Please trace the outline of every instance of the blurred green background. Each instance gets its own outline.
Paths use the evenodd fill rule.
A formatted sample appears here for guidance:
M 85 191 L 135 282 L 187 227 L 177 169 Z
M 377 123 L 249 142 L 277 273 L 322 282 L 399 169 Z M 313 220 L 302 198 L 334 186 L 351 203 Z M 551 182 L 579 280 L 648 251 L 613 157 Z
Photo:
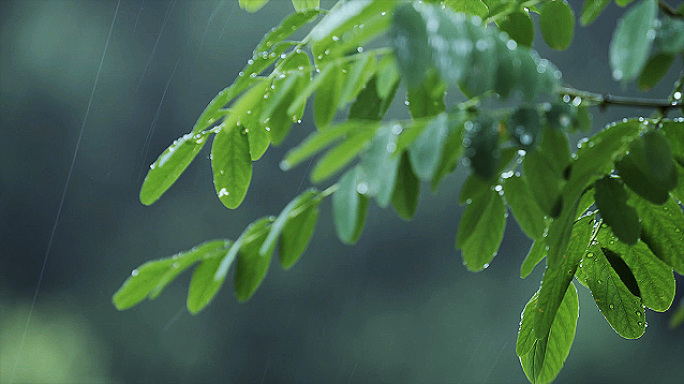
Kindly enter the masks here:
M 121 313 L 111 305 L 111 297 L 133 268 L 150 259 L 166 256 L 212 238 L 236 238 L 248 223 L 263 215 L 278 213 L 297 192 L 309 186 L 306 165 L 285 173 L 277 167 L 285 151 L 313 129 L 310 109 L 282 147 L 272 149 L 256 164 L 249 195 L 238 211 L 225 210 L 213 192 L 207 147 L 170 191 L 151 208 L 138 202 L 138 191 L 148 165 L 176 138 L 187 132 L 210 99 L 236 77 L 262 35 L 293 8 L 288 0 L 274 0 L 256 15 L 241 11 L 236 0 L 121 1 L 62 211 L 29 326 L 27 320 L 60 201 L 117 1 L 1 0 L 0 13 L 0 383 L 26 383 L 353 382 L 423 382 L 478 383 L 525 382 L 515 351 L 520 311 L 539 285 L 541 269 L 525 280 L 518 278 L 519 266 L 530 244 L 513 221 L 509 223 L 501 250 L 489 269 L 476 275 L 466 271 L 453 245 L 462 208 L 457 205 L 458 188 L 466 172 L 463 166 L 433 195 L 425 185 L 417 215 L 411 223 L 402 222 L 391 210 L 371 209 L 364 234 L 356 247 L 343 246 L 336 238 L 327 201 L 313 240 L 299 264 L 285 274 L 275 262 L 261 288 L 247 304 L 238 306 L 228 284 L 206 310 L 194 317 L 184 310 L 188 273 L 155 300 Z M 585 288 L 580 286 L 581 313 L 576 340 L 558 382 L 675 382 L 684 376 L 684 329 L 667 330 L 668 314 L 648 312 L 649 330 L 639 341 L 622 340 L 605 322 Z M 593 26 L 578 29 L 573 44 L 567 52 L 552 52 L 538 41 L 539 52 L 559 65 L 568 84 L 593 91 L 632 94 L 635 88 L 612 82 L 607 62 L 607 45 L 621 9 L 613 5 Z M 651 113 L 625 108 L 594 113 L 596 128 L 614 119 Z M 664 98 L 682 65 L 680 61 L 651 96 Z M 404 116 L 401 93 L 393 113 Z

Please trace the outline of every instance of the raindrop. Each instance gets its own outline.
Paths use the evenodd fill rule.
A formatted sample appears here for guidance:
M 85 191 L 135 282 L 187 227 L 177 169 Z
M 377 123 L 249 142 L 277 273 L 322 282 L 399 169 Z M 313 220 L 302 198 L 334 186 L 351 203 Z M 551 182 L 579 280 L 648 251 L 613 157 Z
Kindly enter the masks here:
M 512 40 L 508 40 L 506 43 L 507 48 L 512 51 L 513 49 L 514 51 L 517 47 L 517 43 L 514 40 L 510 39 Z
M 520 140 L 522 145 L 528 145 L 532 143 L 532 137 L 530 134 L 524 133 L 526 134 L 521 135 Z
M 682 97 L 682 93 L 678 91 L 673 94 L 673 98 L 676 100 L 680 100 Z
M 397 124 L 393 125 L 391 130 L 393 134 L 398 135 L 403 132 L 403 128 L 400 124 Z
M 333 37 L 332 35 L 332 40 L 335 41 L 339 41 L 339 37 L 335 35 Z
M 360 182 L 359 184 L 358 182 L 356 189 L 359 194 L 366 194 L 368 191 L 368 185 L 364 182 Z
M 503 189 L 502 185 L 499 184 L 495 186 L 494 189 L 497 192 L 502 192 L 503 190 Z
M 239 77 L 244 77 L 244 72 L 242 71 L 239 72 Z
M 221 197 L 228 196 L 229 194 L 229 193 L 226 188 L 223 188 L 219 191 L 218 196 Z
M 131 276 L 133 276 L 134 277 L 138 275 L 139 273 L 138 269 L 134 269 L 133 271 L 132 269 Z
M 284 160 L 282 160 L 279 164 L 280 169 L 284 171 L 286 171 L 290 169 L 291 167 L 290 163 L 288 161 Z
M 391 142 L 386 145 L 386 149 L 389 153 L 393 153 L 395 152 L 397 147 L 396 143 L 392 142 Z
M 572 100 L 572 104 L 575 106 L 579 106 L 581 104 L 582 100 L 580 97 L 576 97 Z
M 364 51 L 363 47 L 359 46 L 357 49 L 357 52 L 362 53 Z
M 617 80 L 621 80 L 623 78 L 623 74 L 621 70 L 617 69 L 615 69 L 612 73 L 614 79 Z

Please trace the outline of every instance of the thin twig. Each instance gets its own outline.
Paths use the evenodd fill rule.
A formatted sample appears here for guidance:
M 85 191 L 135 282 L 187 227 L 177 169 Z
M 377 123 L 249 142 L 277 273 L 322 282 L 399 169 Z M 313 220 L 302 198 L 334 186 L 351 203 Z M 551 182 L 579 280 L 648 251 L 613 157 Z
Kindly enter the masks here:
M 561 87 L 558 92 L 562 95 L 566 95 L 572 97 L 578 97 L 584 100 L 592 102 L 598 105 L 605 106 L 610 105 L 649 108 L 655 108 L 663 110 L 680 107 L 682 104 L 682 100 L 671 101 L 664 99 L 651 99 L 634 97 L 616 96 L 608 93 L 602 94 L 585 91 L 572 88 Z

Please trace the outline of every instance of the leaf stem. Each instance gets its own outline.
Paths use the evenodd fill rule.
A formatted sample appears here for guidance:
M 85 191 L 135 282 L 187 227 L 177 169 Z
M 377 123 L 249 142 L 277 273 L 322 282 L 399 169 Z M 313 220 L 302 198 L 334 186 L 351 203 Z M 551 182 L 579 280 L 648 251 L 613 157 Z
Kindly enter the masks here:
M 620 96 L 616 96 L 608 93 L 602 94 L 585 91 L 572 88 L 561 87 L 558 92 L 560 95 L 573 97 L 577 97 L 603 107 L 610 105 L 647 108 L 654 108 L 662 110 L 666 110 L 682 106 L 682 100 L 671 101 L 663 99 L 653 99 L 630 97 Z
M 672 7 L 663 0 L 659 0 L 658 5 L 661 10 L 666 14 L 671 17 L 676 17 L 680 18 L 683 16 L 680 14 Z

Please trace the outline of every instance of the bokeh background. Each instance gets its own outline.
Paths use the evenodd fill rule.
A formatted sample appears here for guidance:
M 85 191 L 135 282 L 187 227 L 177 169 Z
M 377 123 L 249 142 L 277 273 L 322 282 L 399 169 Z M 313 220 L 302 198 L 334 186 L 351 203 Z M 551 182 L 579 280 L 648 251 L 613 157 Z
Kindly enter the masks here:
M 531 243 L 512 221 L 508 223 L 503 244 L 491 267 L 479 274 L 468 273 L 453 245 L 462 208 L 457 203 L 458 189 L 467 171 L 461 166 L 435 195 L 424 185 L 417 216 L 407 224 L 390 211 L 371 207 L 365 232 L 356 246 L 343 246 L 334 235 L 329 202 L 325 202 L 314 239 L 300 262 L 286 273 L 274 262 L 262 287 L 246 305 L 238 305 L 228 283 L 206 310 L 193 317 L 184 309 L 189 272 L 165 290 L 158 299 L 118 313 L 110 298 L 133 268 L 150 259 L 166 256 L 212 238 L 236 238 L 247 224 L 262 215 L 277 214 L 296 193 L 309 185 L 306 165 L 285 173 L 277 167 L 283 153 L 313 129 L 310 109 L 281 148 L 273 148 L 256 164 L 248 198 L 238 210 L 225 210 L 213 192 L 207 147 L 163 199 L 149 208 L 138 203 L 138 192 L 147 167 L 169 143 L 188 131 L 209 100 L 236 77 L 262 35 L 292 9 L 289 0 L 274 0 L 256 15 L 241 11 L 236 0 L 121 1 L 51 247 L 45 264 L 46 251 L 111 24 L 118 1 L 1 0 L 0 11 L 0 383 L 18 383 L 363 382 L 493 383 L 526 381 L 514 351 L 521 309 L 540 284 L 541 267 L 525 280 L 519 278 L 518 269 Z M 609 328 L 584 287 L 579 286 L 581 309 L 576 339 L 558 383 L 613 382 L 666 383 L 684 378 L 684 328 L 668 330 L 668 314 L 648 312 L 649 329 L 639 341 L 624 340 Z M 634 88 L 612 82 L 607 62 L 607 49 L 612 29 L 623 10 L 612 4 L 593 26 L 578 29 L 572 46 L 567 52 L 552 52 L 538 39 L 536 49 L 557 64 L 569 85 L 594 91 L 634 94 Z M 595 129 L 614 119 L 651 112 L 625 108 L 594 111 Z M 681 66 L 681 60 L 651 96 L 665 97 Z M 404 116 L 401 92 L 391 113 Z M 29 324 L 29 311 L 35 294 L 35 304 Z

